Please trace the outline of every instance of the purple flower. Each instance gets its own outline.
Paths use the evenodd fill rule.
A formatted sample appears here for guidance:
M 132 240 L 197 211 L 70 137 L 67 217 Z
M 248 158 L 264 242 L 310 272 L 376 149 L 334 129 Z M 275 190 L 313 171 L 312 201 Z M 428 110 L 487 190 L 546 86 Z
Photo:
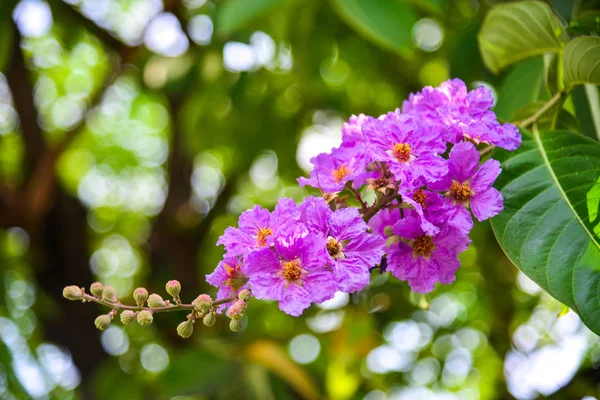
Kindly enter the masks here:
M 236 257 L 225 257 L 218 265 L 212 273 L 206 275 L 206 281 L 213 286 L 219 288 L 217 295 L 217 300 L 221 300 L 237 294 L 242 290 L 247 288 L 248 276 L 247 277 L 246 269 L 240 258 Z M 218 307 L 219 312 L 225 308 L 225 304 Z
M 497 160 L 490 159 L 479 166 L 479 153 L 474 145 L 468 142 L 461 142 L 453 147 L 449 156 L 449 173 L 444 179 L 432 185 L 435 190 L 446 191 L 449 198 L 450 207 L 454 213 L 454 218 L 464 221 L 456 227 L 466 232 L 471 228 L 463 224 L 465 220 L 471 220 L 467 210 L 468 206 L 480 222 L 499 213 L 503 208 L 503 201 L 501 193 L 491 186 L 501 171 L 500 164 Z
M 298 207 L 300 214 L 300 220 L 311 233 L 325 233 L 328 229 L 328 222 L 333 212 L 330 207 L 322 197 L 308 196 L 303 201 Z
M 437 154 L 442 153 L 446 150 L 446 143 L 441 139 L 440 130 L 437 126 L 425 127 L 418 123 L 413 117 L 397 113 L 389 113 L 379 119 L 371 118 L 363 124 L 363 132 L 367 140 L 373 161 L 381 161 L 386 162 L 389 169 L 397 180 L 416 180 L 423 179 L 428 182 L 435 181 L 447 174 L 447 162 Z
M 442 83 L 438 88 L 426 87 L 419 93 L 410 95 L 408 100 L 403 103 L 402 112 L 417 116 L 427 125 L 438 125 L 444 128 L 443 136 L 449 143 L 457 143 L 465 139 L 471 140 L 477 144 L 486 143 L 494 145 L 510 150 L 518 148 L 521 142 L 521 137 L 516 127 L 510 124 L 500 125 L 494 113 L 490 110 L 494 104 L 494 97 L 486 87 L 480 87 L 467 93 L 466 84 L 458 78 Z
M 387 238 L 390 234 L 386 234 L 386 230 L 390 232 L 392 227 L 395 223 L 401 219 L 400 210 L 397 208 L 385 208 L 380 210 L 369 220 L 368 225 L 371 229 L 373 233 L 377 234 L 383 238 Z M 394 201 L 392 205 L 398 204 Z
M 439 232 L 439 227 L 448 223 L 448 213 L 447 206 L 443 198 L 440 194 L 430 191 L 425 188 L 417 186 L 417 187 L 408 185 L 400 188 L 400 193 L 404 202 L 412 206 L 419 218 L 421 228 L 427 235 L 433 235 Z
M 252 209 L 246 211 L 240 215 L 238 228 L 228 227 L 216 243 L 219 245 L 224 245 L 228 256 L 236 256 L 246 254 L 252 251 L 271 246 L 277 233 L 299 219 L 300 214 L 293 200 L 288 198 L 281 198 L 272 213 L 257 205 Z
M 281 234 L 276 238 L 274 248 L 260 250 L 249 255 L 247 263 L 253 295 L 259 299 L 278 300 L 280 309 L 293 316 L 298 316 L 313 302 L 319 303 L 332 298 L 337 287 L 331 273 L 326 267 L 328 260 L 325 244 L 325 238 L 320 235 L 310 234 L 303 226 L 299 225 L 293 229 Z
M 362 132 L 362 124 L 370 118 L 362 114 L 357 115 L 352 115 L 347 123 L 345 122 L 342 126 L 342 147 L 348 147 L 363 146 L 365 142 L 364 136 Z
M 338 192 L 344 189 L 345 184 L 350 181 L 355 181 L 355 186 L 358 187 L 364 182 L 368 161 L 362 152 L 358 148 L 350 147 L 341 147 L 332 149 L 331 153 L 322 153 L 311 159 L 311 162 L 314 166 L 309 178 L 299 177 L 297 182 L 302 186 L 309 185 L 313 187 L 318 188 L 327 193 Z
M 394 233 L 404 239 L 389 247 L 387 253 L 388 270 L 398 279 L 407 281 L 413 291 L 423 293 L 429 292 L 433 290 L 435 283 L 440 282 L 446 284 L 453 282 L 455 278 L 454 274 L 460 265 L 458 258 L 458 254 L 466 249 L 470 242 L 468 236 L 456 230 L 446 227 L 441 228 L 440 232 L 433 236 L 428 235 L 421 229 L 418 216 L 414 211 L 408 211 L 403 219 L 397 222 L 392 229 Z

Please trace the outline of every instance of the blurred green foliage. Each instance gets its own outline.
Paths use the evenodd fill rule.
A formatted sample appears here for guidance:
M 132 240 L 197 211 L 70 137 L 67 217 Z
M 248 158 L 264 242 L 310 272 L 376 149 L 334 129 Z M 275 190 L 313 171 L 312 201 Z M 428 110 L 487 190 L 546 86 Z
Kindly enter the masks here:
M 300 199 L 309 192 L 295 185 L 311 156 L 338 144 L 341 122 L 353 114 L 379 115 L 400 106 L 409 93 L 456 76 L 473 88 L 483 83 L 495 92 L 499 119 L 511 120 L 530 103 L 550 98 L 552 91 L 542 72 L 553 63 L 541 56 L 520 62 L 495 76 L 485 68 L 476 39 L 491 2 L 468 0 L 218 0 L 118 0 L 96 1 L 25 0 L 0 3 L 0 221 L 0 398 L 197 399 L 460 399 L 535 398 L 539 394 L 565 400 L 598 395 L 600 342 L 572 313 L 556 318 L 562 307 L 512 266 L 496 243 L 488 223 L 477 225 L 454 284 L 437 288 L 429 297 L 413 296 L 406 285 L 376 271 L 367 290 L 311 309 L 298 319 L 280 312 L 274 303 L 251 301 L 243 333 L 231 333 L 222 318 L 212 328 L 198 327 L 190 340 L 179 339 L 174 330 L 185 315 L 161 314 L 150 327 L 113 325 L 103 333 L 94 329 L 93 319 L 104 310 L 64 301 L 60 293 L 66 284 L 88 285 L 96 279 L 113 285 L 126 302 L 137 285 L 161 292 L 168 278 L 182 281 L 182 298 L 190 300 L 203 291 L 214 292 L 203 280 L 223 256 L 215 241 L 242 211 L 257 203 L 270 207 L 283 195 Z M 566 29 L 598 35 L 597 2 L 576 2 L 576 7 L 551 2 Z M 594 132 L 594 98 L 581 86 L 564 105 L 579 119 L 582 133 Z

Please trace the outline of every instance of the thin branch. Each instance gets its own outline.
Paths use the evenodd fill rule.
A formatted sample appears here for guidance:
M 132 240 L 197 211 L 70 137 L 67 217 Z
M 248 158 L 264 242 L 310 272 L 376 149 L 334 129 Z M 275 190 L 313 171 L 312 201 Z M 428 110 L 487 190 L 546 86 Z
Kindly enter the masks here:
M 483 149 L 479 152 L 480 156 L 481 157 L 482 157 L 492 152 L 495 148 L 495 146 L 493 145 L 489 145 L 489 146 L 484 149 Z
M 565 94 L 565 92 L 562 91 L 558 92 L 546 103 L 536 112 L 528 118 L 515 124 L 521 128 L 525 128 L 531 124 L 535 122 L 543 115 L 553 107 Z
M 100 299 L 89 294 L 85 293 L 82 299 L 88 302 L 93 302 L 113 309 L 114 310 L 124 310 L 139 311 L 146 310 L 155 313 L 183 310 L 193 310 L 196 305 L 183 303 L 177 304 L 169 304 L 163 307 L 142 307 L 125 305 L 119 302 L 112 302 L 105 299 Z M 236 300 L 238 296 L 213 301 L 212 306 L 216 306 L 228 303 Z

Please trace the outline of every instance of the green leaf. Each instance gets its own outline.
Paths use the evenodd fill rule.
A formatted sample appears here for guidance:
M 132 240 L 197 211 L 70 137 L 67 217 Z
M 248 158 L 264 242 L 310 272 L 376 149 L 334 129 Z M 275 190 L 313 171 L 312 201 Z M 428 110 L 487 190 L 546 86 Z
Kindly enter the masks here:
M 593 85 L 582 85 L 574 88 L 571 92 L 576 116 L 580 123 L 581 127 L 581 132 L 585 135 L 596 140 L 600 140 L 600 99 L 598 87 Z
M 596 333 L 600 333 L 600 144 L 581 135 L 566 131 L 535 131 L 531 134 L 524 131 L 522 146 L 516 152 L 497 151 L 494 156 L 502 162 L 503 171 L 496 183 L 504 198 L 504 211 L 492 219 L 492 226 L 498 241 L 510 260 L 527 275 L 551 295 L 579 314 L 586 325 Z
M 574 35 L 583 35 L 600 34 L 600 11 L 589 11 L 579 14 L 576 19 L 571 21 L 569 29 Z
M 220 36 L 227 36 L 241 29 L 255 19 L 263 15 L 275 6 L 289 2 L 289 0 L 230 0 L 221 4 L 217 7 L 216 24 L 216 33 Z
M 358 31 L 375 42 L 384 47 L 398 52 L 404 54 L 409 48 L 411 41 L 411 34 L 412 28 L 417 19 L 415 15 L 409 6 L 403 2 L 396 0 L 380 0 L 376 1 L 368 0 L 332 0 L 335 7 L 342 19 Z
M 482 28 L 478 37 L 480 50 L 485 64 L 494 73 L 511 64 L 526 58 L 550 52 L 556 52 L 561 51 L 568 38 L 560 22 L 547 4 L 537 1 L 524 1 L 497 5 L 489 11 L 484 20 Z
M 562 108 L 562 103 L 558 102 L 550 109 L 541 116 L 536 122 L 539 129 L 557 129 L 568 130 L 579 133 L 581 129 L 579 123 L 575 117 L 566 110 Z M 546 101 L 538 101 L 533 103 L 529 104 L 513 113 L 511 120 L 514 121 L 522 121 L 533 115 L 547 103 Z
M 590 36 L 577 38 L 571 41 L 565 46 L 563 59 L 564 77 L 564 82 L 567 87 L 571 87 L 580 84 L 600 84 L 600 37 Z
M 544 66 L 542 57 L 536 57 L 520 62 L 511 70 L 503 81 L 498 94 L 498 100 L 494 110 L 497 116 L 504 120 L 511 120 L 513 113 L 529 104 L 538 100 L 543 83 L 543 76 Z

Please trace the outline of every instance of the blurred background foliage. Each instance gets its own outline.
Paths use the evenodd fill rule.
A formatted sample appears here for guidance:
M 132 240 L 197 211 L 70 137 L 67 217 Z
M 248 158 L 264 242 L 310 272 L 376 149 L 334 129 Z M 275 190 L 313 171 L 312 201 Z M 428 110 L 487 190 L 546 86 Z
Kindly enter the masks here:
M 65 284 L 87 285 L 96 280 L 113 285 L 125 300 L 138 285 L 160 293 L 167 279 L 180 279 L 186 301 L 203 292 L 214 293 L 202 278 L 217 265 L 223 250 L 214 244 L 225 227 L 235 223 L 239 213 L 257 203 L 270 207 L 283 195 L 300 199 L 309 192 L 296 186 L 295 178 L 307 172 L 311 157 L 340 143 L 340 124 L 352 114 L 363 113 L 376 116 L 399 106 L 408 93 L 453 77 L 462 78 L 472 88 L 483 84 L 495 92 L 497 116 L 508 121 L 525 105 L 548 96 L 543 56 L 525 61 L 496 76 L 484 68 L 477 46 L 477 34 L 484 14 L 494 2 L 470 0 L 2 0 L 0 12 L 0 398 L 5 399 L 331 399 L 528 399 L 543 396 L 559 399 L 591 399 L 599 396 L 600 340 L 509 263 L 497 246 L 488 223 L 478 225 L 454 285 L 439 287 L 428 297 L 412 295 L 405 284 L 376 271 L 367 290 L 350 296 L 342 294 L 296 318 L 283 314 L 274 303 L 253 301 L 248 309 L 245 332 L 231 333 L 224 319 L 211 328 L 200 327 L 187 342 L 174 333 L 184 314 L 161 314 L 150 328 L 114 324 L 103 333 L 94 329 L 94 317 L 104 310 L 64 300 L 60 295 Z M 556 0 L 549 2 L 572 32 L 596 35 L 600 33 L 599 1 Z M 582 133 L 595 129 L 587 94 L 574 92 L 568 107 L 578 116 Z

